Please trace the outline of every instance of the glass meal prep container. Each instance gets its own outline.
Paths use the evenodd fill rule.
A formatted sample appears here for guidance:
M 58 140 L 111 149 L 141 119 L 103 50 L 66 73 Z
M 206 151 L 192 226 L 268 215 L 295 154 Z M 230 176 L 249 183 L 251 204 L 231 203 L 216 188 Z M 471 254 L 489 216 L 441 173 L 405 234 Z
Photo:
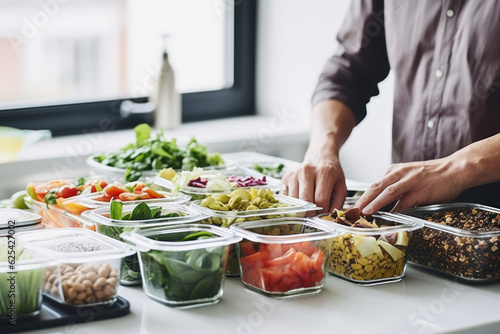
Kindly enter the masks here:
M 167 202 L 157 202 L 152 207 L 161 207 L 163 216 L 171 215 L 170 217 L 136 220 L 126 220 L 110 219 L 110 207 L 96 209 L 91 211 L 85 212 L 82 216 L 85 220 L 85 227 L 118 240 L 123 241 L 119 235 L 125 231 L 129 231 L 137 227 L 147 228 L 164 226 L 182 223 L 191 223 L 200 221 L 202 217 L 198 211 L 184 205 L 173 205 Z M 137 253 L 123 258 L 120 280 L 120 284 L 129 286 L 134 285 L 139 285 L 142 283 Z M 132 213 L 137 206 L 123 204 L 123 216 Z
M 137 229 L 122 234 L 122 238 L 136 245 L 139 250 L 139 257 L 143 283 L 143 288 L 147 296 L 152 299 L 168 306 L 186 308 L 214 304 L 218 302 L 223 293 L 224 271 L 230 245 L 242 240 L 230 230 L 214 226 L 195 224 L 189 224 L 143 229 Z
M 325 223 L 302 218 L 279 218 L 233 224 L 230 228 L 244 239 L 238 243 L 237 250 L 241 272 L 241 279 L 244 285 L 248 288 L 272 297 L 288 297 L 306 295 L 319 293 L 324 285 L 326 274 L 326 268 L 331 242 L 324 242 L 339 234 L 336 232 L 328 231 Z
M 423 225 L 419 222 L 405 219 L 396 215 L 387 213 L 379 213 L 369 217 L 359 217 L 359 210 L 349 218 L 349 212 L 356 212 L 355 208 L 347 211 L 334 211 L 334 215 L 330 214 L 322 214 L 312 219 L 316 221 L 330 221 L 330 229 L 337 231 L 341 234 L 331 240 L 331 249 L 328 266 L 328 273 L 334 276 L 360 285 L 373 285 L 400 281 L 405 273 L 407 261 L 408 247 L 413 242 L 413 233 Z M 348 226 L 350 223 L 355 222 L 352 226 Z M 339 221 L 338 217 L 344 221 Z
M 314 204 L 284 195 L 275 195 L 271 190 L 263 188 L 258 189 L 254 188 L 249 190 L 243 189 L 234 190 L 231 194 L 213 195 L 203 200 L 197 200 L 192 202 L 190 206 L 208 216 L 202 220 L 202 223 L 207 224 L 225 227 L 229 227 L 234 223 L 284 217 L 305 217 L 307 212 L 321 209 Z M 226 275 L 232 277 L 238 277 L 240 274 L 236 249 L 233 245 L 230 252 L 226 269 Z
M 71 213 L 61 207 L 33 200 L 32 203 L 32 207 L 33 211 L 42 217 L 42 222 L 45 228 L 81 228 L 82 224 L 79 216 Z M 92 208 L 78 203 L 73 204 L 78 206 L 82 208 L 82 212 Z
M 473 203 L 452 203 L 418 207 L 401 211 L 399 214 L 424 224 L 422 229 L 414 232 L 412 244 L 409 249 L 409 261 L 413 264 L 431 271 L 453 277 L 467 283 L 484 283 L 498 281 L 500 277 L 500 209 Z
M 42 290 L 47 268 L 54 263 L 32 251 L 25 248 L 15 234 L 15 239 L 7 237 L 8 234 L 3 234 L 0 238 L 0 320 L 9 323 L 36 316 L 40 313 L 42 300 Z
M 210 195 L 227 193 L 239 189 L 262 188 L 269 188 L 273 192 L 278 192 L 283 189 L 283 185 L 281 181 L 257 172 L 253 170 L 234 164 L 228 165 L 223 168 L 220 167 L 216 169 L 212 168 L 200 168 L 200 181 L 208 181 L 208 183 L 205 188 L 186 185 L 179 186 L 174 182 L 162 177 L 158 176 L 154 179 L 153 183 L 170 191 L 177 190 L 185 194 L 190 196 L 192 200 L 203 199 Z M 209 181 L 213 179 L 218 177 L 219 174 L 226 178 L 234 177 L 243 180 L 250 178 L 261 181 L 264 178 L 266 185 L 242 186 L 238 186 L 236 181 L 232 181 L 232 187 L 230 187 L 228 183 L 225 188 L 219 184 L 211 187 Z M 182 173 L 180 178 L 183 178 Z
M 48 267 L 43 277 L 43 291 L 46 296 L 64 305 L 77 306 L 100 305 L 112 305 L 116 300 L 121 259 L 134 253 L 136 251 L 125 243 L 114 240 L 84 229 L 63 228 L 59 229 L 50 229 L 23 233 L 20 237 L 26 247 L 50 260 L 58 261 L 55 265 Z
M 33 200 L 32 203 L 34 211 L 42 216 L 43 225 L 48 228 L 74 227 L 81 228 L 82 224 L 81 214 L 86 211 L 98 208 L 109 206 L 109 202 L 99 201 L 98 199 L 103 196 L 103 192 L 97 192 L 76 196 L 59 202 L 55 205 Z M 132 205 L 144 202 L 148 204 L 162 203 L 179 204 L 183 204 L 189 201 L 190 197 L 186 195 L 180 194 L 174 195 L 168 192 L 162 191 L 155 191 L 164 196 L 164 198 L 155 198 L 127 201 L 122 202 L 127 205 Z

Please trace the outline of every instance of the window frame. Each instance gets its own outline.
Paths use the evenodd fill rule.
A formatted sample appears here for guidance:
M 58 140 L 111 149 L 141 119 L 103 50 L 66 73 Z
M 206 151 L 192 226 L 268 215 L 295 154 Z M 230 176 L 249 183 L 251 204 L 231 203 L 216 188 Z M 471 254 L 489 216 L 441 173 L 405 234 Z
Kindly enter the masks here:
M 227 5 L 226 10 L 234 13 L 233 38 L 233 83 L 231 87 L 218 90 L 188 93 L 182 94 L 182 122 L 184 123 L 230 117 L 246 116 L 255 114 L 255 61 L 257 0 L 219 0 Z M 137 97 L 98 101 L 94 101 L 14 108 L 0 109 L 0 125 L 32 130 L 47 129 L 52 131 L 53 136 L 58 136 L 99 131 L 107 131 L 131 128 L 140 123 L 144 122 L 152 124 L 154 120 L 152 113 L 136 114 L 123 118 L 120 113 L 121 102 L 130 100 L 139 103 L 148 102 L 148 97 Z

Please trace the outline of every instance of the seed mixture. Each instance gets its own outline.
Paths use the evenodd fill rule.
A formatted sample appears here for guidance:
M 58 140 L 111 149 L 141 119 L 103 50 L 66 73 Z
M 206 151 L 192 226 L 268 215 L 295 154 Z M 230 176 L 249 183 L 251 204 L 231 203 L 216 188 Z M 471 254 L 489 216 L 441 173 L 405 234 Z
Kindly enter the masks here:
M 465 279 L 480 280 L 487 280 L 500 277 L 500 252 L 499 237 L 495 236 L 483 237 L 462 236 L 428 227 L 413 232 L 413 240 L 408 251 L 409 260 L 416 263 Z M 475 208 L 461 208 L 431 213 L 420 218 L 441 224 L 469 231 L 479 232 L 500 231 L 500 215 L 495 213 Z
M 61 240 L 55 240 L 46 246 L 48 249 L 59 252 L 67 253 L 71 253 L 90 252 L 104 250 L 109 249 L 109 246 L 102 243 L 94 240 L 90 238 L 83 238 L 74 236 L 76 237 L 68 237 Z

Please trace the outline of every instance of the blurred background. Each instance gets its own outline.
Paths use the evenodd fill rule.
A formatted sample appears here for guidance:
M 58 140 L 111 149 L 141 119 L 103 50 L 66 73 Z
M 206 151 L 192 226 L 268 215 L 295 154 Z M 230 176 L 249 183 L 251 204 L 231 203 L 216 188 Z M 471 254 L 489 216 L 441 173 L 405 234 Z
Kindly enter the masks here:
M 169 50 L 169 59 L 175 71 L 177 90 L 183 94 L 183 125 L 168 135 L 186 138 L 195 135 L 205 142 L 209 148 L 229 152 L 245 150 L 243 143 L 256 141 L 255 150 L 300 161 L 307 147 L 311 96 L 324 63 L 337 50 L 336 36 L 351 2 L 342 0 L 274 0 L 268 1 L 228 0 L 3 0 L 0 16 L 0 124 L 25 129 L 50 129 L 55 138 L 23 149 L 16 163 L 0 164 L 1 178 L 12 178 L 13 173 L 30 172 L 27 166 L 19 167 L 22 162 L 32 159 L 31 168 L 50 169 L 54 161 L 43 161 L 39 153 L 44 150 L 54 159 L 68 159 L 69 151 L 51 143 L 69 142 L 88 132 L 104 130 L 99 127 L 104 115 L 112 121 L 114 130 L 131 128 L 142 120 L 127 120 L 120 116 L 116 104 L 128 99 L 144 103 L 155 90 L 164 46 Z M 380 85 L 381 94 L 370 101 L 367 117 L 355 130 L 341 152 L 346 176 L 355 180 L 370 182 L 380 177 L 390 162 L 393 74 Z M 259 130 L 272 127 L 275 117 L 286 117 L 285 130 L 276 131 L 263 143 L 258 142 Z M 232 134 L 223 130 L 233 127 L 242 128 Z M 255 121 L 256 127 L 240 125 Z M 170 35 L 165 44 L 162 37 L 166 34 Z M 113 145 L 120 148 L 125 143 L 117 142 Z M 61 158 L 54 153 L 60 149 Z

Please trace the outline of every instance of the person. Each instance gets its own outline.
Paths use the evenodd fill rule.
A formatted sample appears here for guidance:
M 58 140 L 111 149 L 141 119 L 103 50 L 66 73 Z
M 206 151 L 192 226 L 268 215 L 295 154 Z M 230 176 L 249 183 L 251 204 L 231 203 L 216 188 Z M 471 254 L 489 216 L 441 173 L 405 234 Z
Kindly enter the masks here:
M 392 164 L 380 180 L 372 184 L 355 205 L 367 216 L 387 206 L 395 210 L 426 204 L 454 201 L 465 201 L 500 207 L 500 42 L 500 1 L 492 0 L 478 1 L 422 0 L 416 1 L 382 0 L 353 0 L 345 22 L 338 35 L 339 51 L 327 62 L 319 79 L 312 101 L 313 105 L 310 141 L 301 168 L 284 176 L 285 194 L 313 202 L 327 211 L 342 207 L 347 193 L 345 178 L 339 158 L 339 151 L 353 129 L 366 116 L 366 105 L 371 97 L 378 94 L 377 84 L 393 70 L 395 77 L 392 148 Z

